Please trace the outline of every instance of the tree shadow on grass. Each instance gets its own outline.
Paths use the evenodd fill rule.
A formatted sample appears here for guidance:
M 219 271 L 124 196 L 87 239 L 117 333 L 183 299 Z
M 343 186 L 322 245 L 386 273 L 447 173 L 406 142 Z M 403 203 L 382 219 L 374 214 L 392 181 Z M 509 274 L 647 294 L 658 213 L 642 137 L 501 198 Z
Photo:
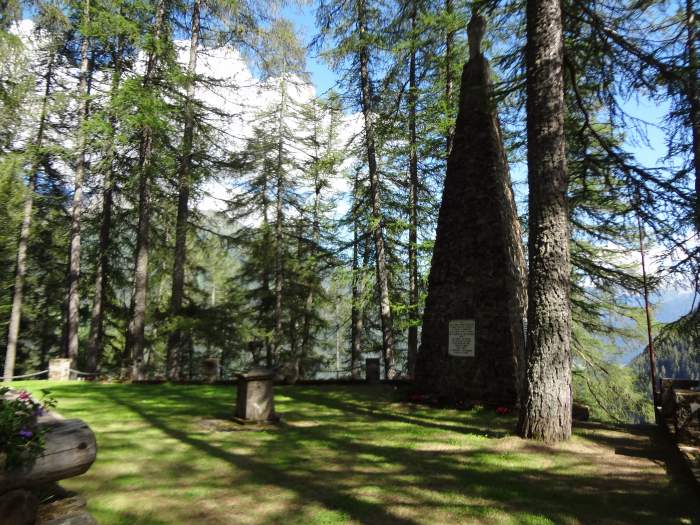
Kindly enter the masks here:
M 118 390 L 101 390 L 101 394 L 135 414 L 168 436 L 247 473 L 251 483 L 276 485 L 297 495 L 301 505 L 314 502 L 360 523 L 391 523 L 409 525 L 424 521 L 436 523 L 442 518 L 463 521 L 494 520 L 487 516 L 495 510 L 522 524 L 532 517 L 544 517 L 558 523 L 678 523 L 698 512 L 697 505 L 680 487 L 668 490 L 665 477 L 642 472 L 616 477 L 613 470 L 605 475 L 576 470 L 590 465 L 590 458 L 564 460 L 544 468 L 520 464 L 516 453 L 510 463 L 502 449 L 486 446 L 473 450 L 446 451 L 416 450 L 409 447 L 381 445 L 364 441 L 361 434 L 354 440 L 344 433 L 342 422 L 329 423 L 338 417 L 327 418 L 328 423 L 306 428 L 287 428 L 268 434 L 272 438 L 260 444 L 254 457 L 228 451 L 169 423 L 168 405 L 139 403 L 136 394 L 123 395 Z M 375 427 L 385 421 L 407 423 L 406 427 L 429 423 L 389 413 L 378 408 L 367 409 L 331 396 L 328 400 L 303 390 L 288 389 L 284 393 L 296 401 L 367 417 Z M 201 406 L 205 400 L 194 392 L 168 392 L 172 402 L 185 410 L 188 404 L 191 415 L 211 412 L 212 407 Z M 483 428 L 436 424 L 429 428 L 484 434 Z M 316 444 L 315 453 L 328 452 L 333 464 L 324 464 L 324 458 L 304 457 L 310 443 Z M 369 488 L 378 490 L 381 495 L 378 501 L 369 502 L 362 492 Z M 530 453 L 566 457 L 564 451 L 534 450 Z M 292 522 L 288 510 L 268 523 Z M 600 461 L 602 471 L 615 468 Z M 392 427 L 401 439 L 403 432 Z M 281 456 L 285 461 L 274 463 Z M 494 463 L 494 458 L 506 457 Z
M 362 457 L 381 458 L 380 462 L 403 466 L 398 472 L 365 474 L 365 483 L 383 483 L 391 487 L 400 487 L 396 492 L 414 500 L 416 506 L 428 509 L 438 506 L 429 498 L 416 496 L 425 492 L 448 494 L 468 500 L 473 497 L 484 498 L 491 502 L 491 506 L 508 512 L 544 516 L 558 523 L 574 522 L 589 523 L 679 523 L 682 518 L 692 515 L 693 504 L 688 505 L 682 494 L 661 493 L 665 480 L 663 475 L 650 475 L 644 472 L 615 474 L 616 462 L 598 458 L 599 472 L 590 473 L 590 456 L 579 461 L 571 460 L 546 468 L 520 466 L 490 465 L 490 459 L 504 455 L 503 449 L 487 447 L 474 451 L 426 451 L 397 446 L 379 446 L 359 441 L 347 442 L 318 428 L 304 429 L 305 434 L 314 433 L 316 439 L 339 452 L 344 451 L 348 456 L 343 465 L 350 472 Z M 567 452 L 550 449 L 538 452 L 552 456 L 567 456 Z M 284 435 L 288 447 L 294 449 L 296 434 Z M 526 444 L 523 450 L 525 454 L 536 453 Z M 269 453 L 280 444 L 269 444 Z M 401 482 L 407 478 L 415 481 L 409 483 Z
M 289 389 L 286 393 L 294 400 L 334 409 L 344 413 L 350 413 L 375 420 L 386 420 L 420 426 L 425 428 L 455 432 L 466 434 L 475 434 L 491 438 L 501 438 L 510 434 L 508 427 L 509 419 L 503 422 L 493 423 L 496 428 L 484 428 L 484 426 L 469 426 L 459 419 L 453 419 L 456 424 L 447 423 L 421 416 L 415 413 L 411 414 L 399 414 L 388 412 L 385 408 L 372 404 L 366 407 L 354 402 L 348 402 L 336 397 L 324 396 L 322 392 L 313 392 L 306 390 Z
M 308 476 L 299 476 L 274 467 L 261 460 L 254 459 L 227 451 L 215 446 L 204 440 L 193 437 L 186 432 L 172 427 L 156 415 L 145 410 L 138 404 L 127 400 L 112 392 L 103 392 L 110 400 L 136 413 L 151 425 L 167 435 L 199 450 L 210 456 L 215 457 L 259 477 L 258 482 L 264 481 L 297 493 L 300 497 L 309 501 L 315 501 L 330 509 L 337 510 L 356 519 L 365 516 L 375 516 L 375 523 L 394 523 L 398 525 L 416 525 L 415 521 L 390 514 L 382 505 L 347 497 L 327 484 L 315 481 Z
M 697 500 L 700 501 L 700 488 L 692 474 L 679 456 L 672 440 L 663 430 L 656 425 L 621 425 L 617 427 L 599 423 L 576 423 L 577 433 L 589 440 L 603 445 L 613 449 L 617 455 L 647 459 L 664 468 L 672 483 L 695 490 Z M 608 432 L 594 431 L 601 429 Z

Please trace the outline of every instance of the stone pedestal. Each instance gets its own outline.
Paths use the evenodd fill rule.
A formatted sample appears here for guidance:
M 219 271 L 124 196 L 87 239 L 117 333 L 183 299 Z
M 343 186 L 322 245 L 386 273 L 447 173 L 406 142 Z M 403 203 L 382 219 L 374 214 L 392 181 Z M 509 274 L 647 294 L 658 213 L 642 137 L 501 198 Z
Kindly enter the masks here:
M 367 358 L 365 367 L 366 369 L 366 379 L 367 383 L 374 384 L 380 383 L 380 362 L 379 358 Z
M 236 405 L 235 420 L 240 423 L 249 423 L 272 422 L 277 420 L 274 410 L 274 400 L 273 387 L 274 371 L 264 368 L 254 368 L 247 372 L 237 375 L 238 385 Z
M 423 321 L 421 346 L 416 363 L 415 380 L 417 389 L 447 402 L 478 401 L 508 406 L 516 404 L 523 371 L 525 342 L 522 325 L 526 307 L 525 262 L 519 224 L 510 183 L 509 171 L 494 103 L 490 67 L 478 46 L 485 24 L 480 16 L 470 22 L 470 59 L 463 69 L 459 108 L 452 151 L 448 160 L 444 191 L 440 208 Z
M 220 362 L 218 358 L 208 358 L 203 361 L 202 368 L 202 374 L 206 382 L 211 383 L 215 382 L 219 379 L 220 369 Z
M 63 380 L 71 380 L 71 373 L 70 371 L 72 360 L 67 358 L 56 358 L 49 360 L 49 366 L 48 379 L 52 381 Z

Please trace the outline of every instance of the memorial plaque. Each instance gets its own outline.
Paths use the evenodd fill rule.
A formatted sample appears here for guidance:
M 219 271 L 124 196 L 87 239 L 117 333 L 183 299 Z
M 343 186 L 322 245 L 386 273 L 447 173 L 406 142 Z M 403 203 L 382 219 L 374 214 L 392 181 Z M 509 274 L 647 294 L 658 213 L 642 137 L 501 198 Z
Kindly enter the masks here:
M 449 320 L 449 342 L 448 353 L 450 356 L 463 357 L 475 357 L 475 319 L 466 319 L 464 320 Z

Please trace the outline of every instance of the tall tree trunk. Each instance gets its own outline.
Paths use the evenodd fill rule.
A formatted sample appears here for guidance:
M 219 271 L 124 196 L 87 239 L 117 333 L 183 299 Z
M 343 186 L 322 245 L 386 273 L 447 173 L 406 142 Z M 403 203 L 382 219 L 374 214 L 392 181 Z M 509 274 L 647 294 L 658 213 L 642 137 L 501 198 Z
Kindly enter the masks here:
M 309 337 L 306 331 L 306 324 L 309 319 L 310 311 L 307 309 L 309 293 L 304 303 L 304 307 L 301 312 L 293 308 L 291 312 L 288 333 L 291 360 L 287 364 L 286 368 L 292 367 L 296 378 L 300 377 L 300 372 L 303 372 L 303 366 L 301 366 L 305 355 L 305 350 L 304 345 L 309 344 L 305 337 Z M 303 240 L 304 225 L 302 220 L 299 220 L 296 225 L 296 235 L 297 241 L 296 256 L 298 261 L 304 260 L 306 253 Z M 301 330 L 299 327 L 301 323 Z
M 316 259 L 317 249 L 320 239 L 320 215 L 322 181 L 321 174 L 317 168 L 314 175 L 314 203 L 312 215 L 312 224 L 311 247 L 308 255 L 312 263 L 310 271 L 313 277 L 316 273 Z M 304 317 L 302 329 L 302 338 L 300 362 L 310 353 L 311 327 L 311 323 L 313 311 L 314 293 L 314 283 L 310 280 L 304 307 Z M 317 161 L 320 157 L 318 145 L 318 137 L 319 133 L 318 126 L 318 119 L 314 119 L 314 142 L 315 146 L 314 157 Z M 332 148 L 332 130 L 329 135 L 328 149 Z
M 412 1 L 411 22 L 412 44 L 409 65 L 408 121 L 409 133 L 409 222 L 408 257 L 409 285 L 409 322 L 407 347 L 408 373 L 409 377 L 413 377 L 418 346 L 418 278 L 417 255 L 418 201 L 418 167 L 416 125 L 417 89 L 416 78 L 416 57 L 417 51 L 413 43 L 416 37 L 416 20 L 417 16 L 416 1 Z
M 382 339 L 382 353 L 384 364 L 385 379 L 393 379 L 396 373 L 395 366 L 393 331 L 393 322 L 390 303 L 388 270 L 386 264 L 386 259 L 381 208 L 379 172 L 377 166 L 373 107 L 369 66 L 369 49 L 365 43 L 366 21 L 365 0 L 358 0 L 358 31 L 360 35 L 360 40 L 364 44 L 360 47 L 359 55 L 361 103 L 364 120 L 365 139 L 370 185 L 370 196 L 372 211 L 372 230 L 375 247 L 376 278 L 379 292 Z
M 53 50 L 49 57 L 46 73 L 44 77 L 45 85 L 37 131 L 34 147 L 37 151 L 31 165 L 31 169 L 23 209 L 23 215 L 18 244 L 15 281 L 8 333 L 8 340 L 3 374 L 8 382 L 14 374 L 14 370 L 23 302 L 23 290 L 27 267 L 27 252 L 32 216 L 33 201 L 37 180 L 37 171 L 41 162 L 43 142 L 48 111 L 48 102 L 50 95 L 55 55 Z
M 562 16 L 559 0 L 527 0 L 527 114 L 529 209 L 529 253 L 527 367 L 524 397 L 519 423 L 519 432 L 523 437 L 552 442 L 567 440 L 571 434 L 572 395 L 570 335 L 571 331 L 569 233 L 566 195 L 568 182 L 565 154 L 563 79 L 562 73 L 563 51 Z
M 276 169 L 275 223 L 274 258 L 274 297 L 275 301 L 274 312 L 274 329 L 271 360 L 273 364 L 278 357 L 282 341 L 282 322 L 283 280 L 282 248 L 283 238 L 282 226 L 284 218 L 283 209 L 283 169 L 284 147 L 283 133 L 284 129 L 284 121 L 286 113 L 286 84 L 283 71 L 281 82 L 281 99 L 278 120 L 278 145 Z
M 310 281 L 304 307 L 304 317 L 302 331 L 301 353 L 300 360 L 302 360 L 310 353 L 311 331 L 311 324 L 313 312 L 314 292 L 314 283 Z M 316 269 L 315 262 L 316 250 L 320 237 L 320 226 L 319 222 L 320 206 L 321 182 L 317 173 L 315 184 L 315 192 L 312 229 L 312 245 L 309 254 L 309 258 L 314 261 L 314 265 L 311 270 L 315 275 Z
M 74 364 L 78 358 L 79 344 L 79 317 L 80 297 L 79 290 L 80 268 L 81 232 L 82 194 L 86 163 L 86 123 L 88 118 L 89 104 L 89 93 L 88 80 L 90 61 L 88 56 L 89 50 L 89 38 L 83 35 L 81 45 L 81 58 L 79 88 L 79 104 L 77 128 L 77 155 L 71 216 L 71 234 L 69 264 L 69 282 L 67 328 L 67 356 Z M 90 0 L 85 0 L 82 24 L 86 25 L 90 23 Z
M 359 370 L 362 351 L 363 317 L 362 296 L 362 273 L 359 264 L 359 251 L 360 237 L 358 232 L 360 225 L 356 208 L 353 213 L 354 217 L 353 224 L 353 248 L 352 271 L 352 286 L 351 319 L 351 375 L 353 379 L 357 379 Z M 358 206 L 358 184 L 356 179 L 355 184 L 353 208 Z
M 697 16 L 694 10 L 693 0 L 686 0 L 687 42 L 688 64 L 689 73 L 688 76 L 688 94 L 690 113 L 690 119 L 692 135 L 693 166 L 695 179 L 694 183 L 695 191 L 695 224 L 696 230 L 700 232 L 700 94 L 698 90 L 698 70 L 697 51 L 696 47 L 697 43 Z
M 184 291 L 184 279 L 186 259 L 187 225 L 189 213 L 189 205 L 194 127 L 194 117 L 193 100 L 195 92 L 195 81 L 198 47 L 200 32 L 200 14 L 201 0 L 194 0 L 192 10 L 190 51 L 188 67 L 188 80 L 185 104 L 185 122 L 183 134 L 183 149 L 178 172 L 179 185 L 177 214 L 175 251 L 170 308 L 170 316 L 175 317 L 180 315 L 182 307 Z M 178 325 L 168 338 L 166 361 L 166 373 L 169 379 L 177 379 L 180 375 L 180 366 L 182 351 L 182 330 Z
M 258 312 L 260 325 L 264 327 L 267 333 L 269 329 L 269 305 L 268 301 L 271 292 L 270 287 L 270 276 L 267 264 L 269 251 L 267 251 L 271 245 L 269 214 L 268 185 L 267 173 L 263 170 L 262 210 L 263 228 L 263 245 L 265 252 L 264 262 L 262 268 L 261 282 L 265 300 Z M 266 332 L 263 343 L 265 354 L 265 362 L 267 369 L 273 366 L 272 342 Z
M 454 43 L 454 38 L 455 32 L 451 29 L 451 25 L 453 10 L 453 0 L 445 0 L 445 10 L 448 20 L 448 27 L 446 32 L 445 47 L 445 96 L 446 106 L 448 109 L 452 108 L 453 89 L 452 66 L 453 58 L 452 54 Z M 446 135 L 446 153 L 445 157 L 448 158 L 452 149 L 454 130 L 453 126 L 449 126 Z
M 99 241 L 99 253 L 95 279 L 90 328 L 87 352 L 87 371 L 96 372 L 101 361 L 104 335 L 104 316 L 110 269 L 109 250 L 111 239 L 112 212 L 113 204 L 114 178 L 115 142 L 116 115 L 112 113 L 109 118 L 110 128 L 110 134 L 104 157 L 105 161 L 105 178 L 103 184 L 102 207 Z M 121 58 L 122 46 L 120 37 L 117 41 L 116 48 L 113 52 L 114 71 L 112 76 L 111 97 L 115 97 L 120 84 L 122 71 L 122 62 Z
M 146 125 L 141 132 L 138 169 L 139 177 L 139 218 L 138 222 L 133 283 L 133 292 L 131 308 L 131 317 L 126 338 L 125 356 L 131 365 L 131 380 L 141 380 L 145 378 L 145 365 L 143 361 L 145 341 L 145 320 L 147 296 L 148 276 L 149 240 L 151 207 L 150 200 L 150 182 L 153 147 L 153 131 L 150 126 Z M 149 51 L 143 83 L 144 87 L 152 87 L 155 79 L 157 65 L 159 60 L 159 51 L 155 48 Z M 165 0 L 160 0 L 157 7 L 155 25 L 153 31 L 155 46 L 159 46 L 165 18 Z

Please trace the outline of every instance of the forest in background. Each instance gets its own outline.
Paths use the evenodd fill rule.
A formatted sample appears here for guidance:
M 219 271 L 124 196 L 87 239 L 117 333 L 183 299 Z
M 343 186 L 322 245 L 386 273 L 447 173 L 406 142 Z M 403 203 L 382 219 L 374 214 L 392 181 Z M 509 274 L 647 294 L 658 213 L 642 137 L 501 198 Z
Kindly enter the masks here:
M 511 164 L 523 163 L 525 149 L 524 2 L 321 1 L 315 8 L 318 33 L 311 43 L 299 42 L 293 24 L 280 15 L 283 6 L 274 2 L 93 0 L 16 2 L 3 2 L 0 24 L 0 343 L 5 349 L 5 376 L 44 369 L 50 356 L 74 357 L 78 369 L 123 378 L 197 379 L 204 358 L 219 357 L 225 377 L 253 363 L 290 368 L 295 375 L 361 376 L 365 356 L 381 356 L 387 378 L 409 375 L 418 348 L 424 295 L 447 156 L 450 150 L 462 66 L 466 57 L 466 24 L 474 7 L 487 17 L 486 52 L 492 64 L 500 115 Z M 602 4 L 570 0 L 563 2 L 566 154 L 570 180 L 569 191 L 575 398 L 591 404 L 597 417 L 627 421 L 651 414 L 642 368 L 618 365 L 622 341 L 645 348 L 645 313 L 625 298 L 641 296 L 644 283 L 639 268 L 641 236 L 657 261 L 647 283 L 651 290 L 677 285 L 697 289 L 700 161 L 700 98 L 698 94 L 697 19 L 692 2 L 614 2 Z M 665 157 L 656 165 L 645 165 L 631 152 L 647 142 L 649 124 L 628 113 L 636 99 L 650 101 L 664 111 Z M 693 363 L 698 333 L 696 312 L 670 327 L 684 344 L 666 346 L 670 361 Z M 309 53 L 320 53 L 338 76 L 336 90 L 315 97 L 304 64 Z M 217 201 L 216 212 L 202 203 Z

